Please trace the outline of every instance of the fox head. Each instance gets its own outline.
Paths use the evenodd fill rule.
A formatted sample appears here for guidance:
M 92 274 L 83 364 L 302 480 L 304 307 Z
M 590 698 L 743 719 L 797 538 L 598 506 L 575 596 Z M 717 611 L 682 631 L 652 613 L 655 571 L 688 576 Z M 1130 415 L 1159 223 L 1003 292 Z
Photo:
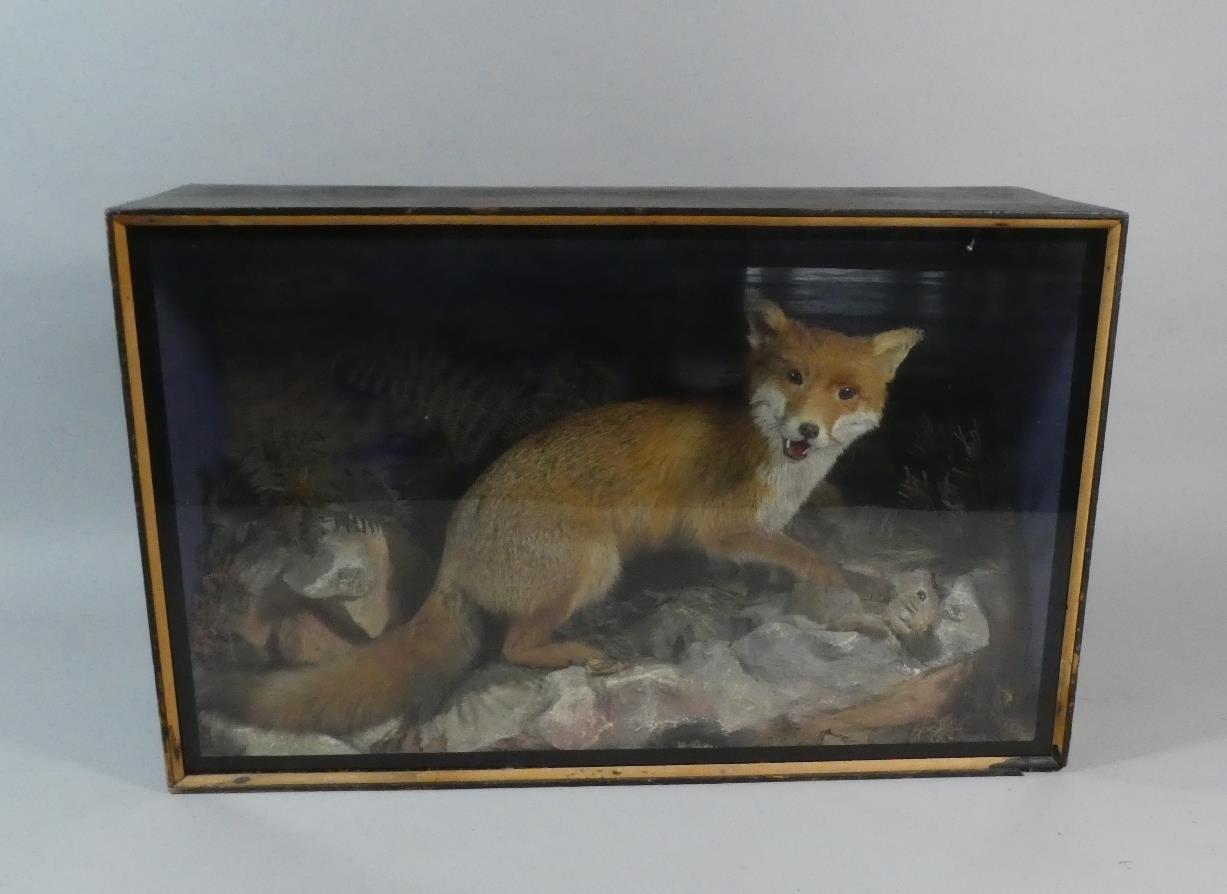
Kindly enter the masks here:
M 914 328 L 895 329 L 868 336 L 851 336 L 826 329 L 811 327 L 788 317 L 777 304 L 755 295 L 746 303 L 750 350 L 751 413 L 758 429 L 776 445 L 788 461 L 804 462 L 815 451 L 841 451 L 857 438 L 879 426 L 889 386 L 903 360 L 924 335 Z

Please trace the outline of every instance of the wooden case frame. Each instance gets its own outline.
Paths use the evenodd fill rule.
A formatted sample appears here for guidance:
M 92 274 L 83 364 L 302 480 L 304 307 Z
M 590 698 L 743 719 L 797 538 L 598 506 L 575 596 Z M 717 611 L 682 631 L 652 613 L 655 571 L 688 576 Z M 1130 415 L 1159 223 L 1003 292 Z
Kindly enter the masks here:
M 175 792 L 239 790 L 728 781 L 928 775 L 999 775 L 1060 768 L 1067 763 L 1079 659 L 1127 222 L 1125 213 L 1011 188 L 912 190 L 502 190 L 224 187 L 190 186 L 108 210 L 107 223 L 119 349 L 167 784 Z M 544 227 L 629 226 L 912 228 L 1060 228 L 1103 231 L 1105 244 L 1068 589 L 1064 611 L 1055 712 L 1050 754 L 774 762 L 439 769 L 191 773 L 185 768 L 153 475 L 129 244 L 133 229 L 150 227 L 471 226 L 527 225 Z

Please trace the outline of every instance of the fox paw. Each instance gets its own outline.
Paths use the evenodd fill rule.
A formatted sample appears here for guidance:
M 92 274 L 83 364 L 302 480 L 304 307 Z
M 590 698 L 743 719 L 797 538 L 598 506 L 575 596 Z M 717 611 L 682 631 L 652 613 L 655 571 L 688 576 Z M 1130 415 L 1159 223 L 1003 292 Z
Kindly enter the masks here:
M 589 672 L 595 675 L 609 675 L 618 673 L 626 669 L 628 665 L 623 661 L 605 656 L 601 656 L 592 658 L 585 662 L 585 666 Z

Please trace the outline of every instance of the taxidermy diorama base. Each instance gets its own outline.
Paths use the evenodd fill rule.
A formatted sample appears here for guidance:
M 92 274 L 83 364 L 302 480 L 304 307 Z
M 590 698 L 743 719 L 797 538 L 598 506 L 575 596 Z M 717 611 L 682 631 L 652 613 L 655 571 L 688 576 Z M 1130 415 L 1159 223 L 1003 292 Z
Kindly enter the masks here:
M 597 674 L 581 666 L 549 671 L 512 666 L 493 655 L 464 678 L 434 714 L 425 719 L 397 718 L 345 737 L 259 729 L 207 711 L 200 718 L 202 751 L 213 756 L 295 755 L 921 742 L 1030 737 L 1022 698 L 1002 682 L 1003 661 L 994 651 L 993 629 L 1013 603 L 1005 560 L 949 561 L 965 549 L 969 514 L 874 508 L 830 507 L 802 512 L 791 531 L 852 570 L 859 594 L 797 586 L 787 575 L 743 570 L 694 557 L 690 581 L 675 571 L 662 587 L 658 576 L 629 573 L 616 597 L 575 617 L 563 634 L 594 644 L 618 661 L 613 673 Z M 235 561 L 234 571 L 251 589 L 292 591 L 373 636 L 395 619 L 390 590 L 394 529 L 332 532 L 309 555 L 258 541 Z M 247 615 L 247 633 L 288 663 L 315 663 L 354 647 L 310 610 L 263 623 Z M 1007 543 L 1008 517 L 975 515 L 977 533 Z

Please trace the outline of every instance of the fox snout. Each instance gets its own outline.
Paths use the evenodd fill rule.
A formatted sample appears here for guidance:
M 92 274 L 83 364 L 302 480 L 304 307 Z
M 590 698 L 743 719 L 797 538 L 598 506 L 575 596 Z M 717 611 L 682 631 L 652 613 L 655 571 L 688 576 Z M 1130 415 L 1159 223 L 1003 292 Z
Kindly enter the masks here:
M 805 421 L 785 426 L 786 431 L 795 430 L 797 436 L 795 440 L 804 440 L 812 446 L 821 448 L 829 446 L 832 442 L 831 430 L 815 421 Z
M 805 459 L 812 449 L 824 450 L 831 445 L 832 441 L 828 433 L 824 432 L 821 426 L 814 422 L 806 421 L 794 424 L 784 424 L 783 429 L 783 451 L 788 458 L 794 461 L 799 461 Z M 794 429 L 796 436 L 792 436 Z
M 834 418 L 833 425 L 819 420 L 786 421 L 782 428 L 785 437 L 792 441 L 804 441 L 809 448 L 825 449 L 835 445 L 846 446 L 859 437 L 877 427 L 880 421 L 880 414 L 871 410 L 860 410 Z

